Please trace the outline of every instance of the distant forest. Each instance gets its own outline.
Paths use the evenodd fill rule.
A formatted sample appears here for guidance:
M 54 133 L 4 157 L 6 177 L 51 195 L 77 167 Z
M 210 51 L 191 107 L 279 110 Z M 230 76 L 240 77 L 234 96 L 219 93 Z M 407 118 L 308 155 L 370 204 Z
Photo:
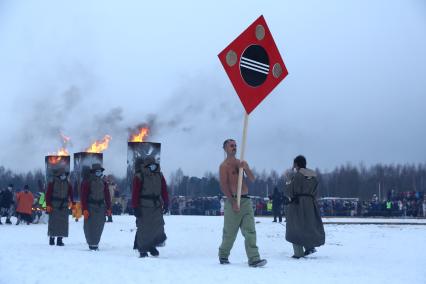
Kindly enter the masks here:
M 383 199 L 385 199 L 389 191 L 393 190 L 396 192 L 417 191 L 426 192 L 426 164 L 410 165 L 386 165 L 378 164 L 370 167 L 366 167 L 362 165 L 356 166 L 348 164 L 335 168 L 332 172 L 324 173 L 317 169 L 319 184 L 319 193 L 321 197 L 358 197 L 362 200 L 368 200 L 375 194 Z M 169 187 L 169 193 L 173 196 L 189 196 L 196 197 L 221 195 L 217 173 L 207 173 L 202 177 L 189 176 L 185 175 L 181 169 L 176 169 L 167 180 Z M 40 170 L 19 174 L 0 166 L 0 188 L 5 188 L 10 183 L 14 184 L 15 190 L 21 190 L 25 184 L 29 185 L 31 191 L 36 192 L 43 190 L 45 186 L 45 177 L 44 172 Z M 254 170 L 256 178 L 255 182 L 248 183 L 250 195 L 266 197 L 272 193 L 275 186 L 282 190 L 284 188 L 285 180 L 284 176 L 275 171 L 267 172 L 266 171 L 258 172 Z M 114 178 L 123 195 L 129 195 L 126 183 L 126 178 Z

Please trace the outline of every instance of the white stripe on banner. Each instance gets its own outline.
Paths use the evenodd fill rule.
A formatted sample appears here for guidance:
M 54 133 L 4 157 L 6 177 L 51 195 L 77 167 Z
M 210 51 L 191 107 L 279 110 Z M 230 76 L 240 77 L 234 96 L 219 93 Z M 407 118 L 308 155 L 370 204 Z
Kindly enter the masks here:
M 267 75 L 269 73 L 265 71 L 262 71 L 264 70 L 254 68 L 247 65 L 244 65 L 244 63 L 241 63 L 240 66 L 248 69 L 262 73 Z
M 240 58 L 243 60 L 245 60 L 253 63 L 257 65 L 260 65 L 269 69 L 269 65 L 253 60 L 248 58 L 242 57 Z
M 242 58 L 241 63 L 244 64 L 254 67 L 254 68 L 268 72 L 269 70 L 269 68 L 267 68 L 251 63 L 246 61 L 245 62 Z

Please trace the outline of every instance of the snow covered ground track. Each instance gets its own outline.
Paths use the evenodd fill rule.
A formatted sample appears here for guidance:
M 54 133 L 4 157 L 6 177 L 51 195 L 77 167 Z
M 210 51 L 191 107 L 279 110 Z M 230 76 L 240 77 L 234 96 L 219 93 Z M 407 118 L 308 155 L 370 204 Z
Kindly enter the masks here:
M 278 223 L 272 223 L 271 218 L 256 218 L 257 237 L 261 256 L 268 260 L 268 264 L 263 268 L 248 268 L 243 239 L 240 233 L 230 256 L 231 265 L 219 265 L 217 257 L 218 247 L 221 240 L 223 217 L 187 216 L 165 216 L 168 239 L 166 247 L 160 249 L 160 258 L 139 259 L 136 252 L 132 250 L 135 228 L 135 220 L 133 216 L 114 216 L 114 223 L 106 223 L 98 252 L 89 251 L 85 243 L 81 220 L 78 224 L 70 219 L 70 237 L 64 240 L 66 247 L 48 246 L 47 225 L 0 225 L 0 284 L 29 283 L 57 284 L 98 283 L 106 284 L 111 283 L 244 283 L 387 283 L 426 283 L 426 226 L 390 224 L 386 225 L 325 225 L 326 235 L 326 245 L 319 248 L 317 253 L 300 260 L 291 259 L 292 246 L 285 241 L 285 227 Z M 426 223 L 425 220 L 377 220 L 373 221 Z M 323 219 L 330 222 L 350 222 L 356 219 Z

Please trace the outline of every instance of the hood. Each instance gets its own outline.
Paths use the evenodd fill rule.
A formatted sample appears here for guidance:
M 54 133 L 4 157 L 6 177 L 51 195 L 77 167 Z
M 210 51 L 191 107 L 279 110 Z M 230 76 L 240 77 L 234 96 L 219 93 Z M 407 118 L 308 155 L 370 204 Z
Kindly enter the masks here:
M 305 168 L 301 168 L 299 171 L 299 173 L 300 173 L 306 177 L 315 177 L 317 176 L 316 172 L 310 169 Z

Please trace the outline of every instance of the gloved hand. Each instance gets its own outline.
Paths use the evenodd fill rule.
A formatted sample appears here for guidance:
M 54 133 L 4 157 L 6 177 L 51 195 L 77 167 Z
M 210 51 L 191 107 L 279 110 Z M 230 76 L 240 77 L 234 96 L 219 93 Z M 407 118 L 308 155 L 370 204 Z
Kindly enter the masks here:
M 169 211 L 169 209 L 168 204 L 164 204 L 163 207 L 163 215 L 167 214 Z
M 49 213 L 50 213 L 54 210 L 53 209 L 51 206 L 47 206 L 46 208 L 46 212 Z
M 107 209 L 106 214 L 108 215 L 106 216 L 111 216 L 112 214 L 112 210 L 111 209 Z
M 85 210 L 83 211 L 84 219 L 87 220 L 88 219 L 90 215 L 88 211 L 89 210 Z
M 137 218 L 141 217 L 142 215 L 141 209 L 138 207 L 136 208 L 134 208 L 134 216 Z

